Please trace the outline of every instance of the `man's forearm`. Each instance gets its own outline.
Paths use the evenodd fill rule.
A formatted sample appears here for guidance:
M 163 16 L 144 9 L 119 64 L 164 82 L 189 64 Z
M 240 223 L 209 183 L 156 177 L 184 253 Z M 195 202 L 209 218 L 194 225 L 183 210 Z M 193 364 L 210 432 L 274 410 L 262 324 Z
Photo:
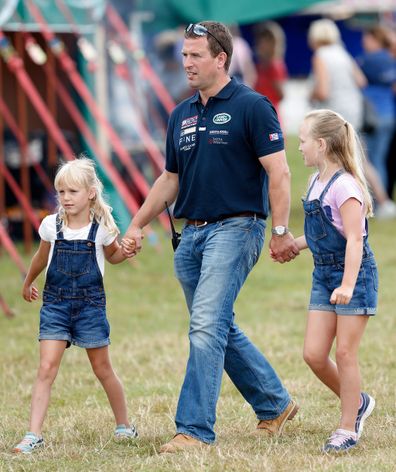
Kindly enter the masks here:
M 287 166 L 282 172 L 276 175 L 272 175 L 269 182 L 269 196 L 271 208 L 272 220 L 272 225 L 275 226 L 281 225 L 286 226 L 288 225 L 290 210 L 290 173 Z
M 137 227 L 141 229 L 148 224 L 165 209 L 165 201 L 170 205 L 176 198 L 178 191 L 178 182 L 176 178 L 171 178 L 164 173 L 156 180 L 145 201 L 139 210 L 133 218 L 129 227 L 127 233 L 131 227 Z

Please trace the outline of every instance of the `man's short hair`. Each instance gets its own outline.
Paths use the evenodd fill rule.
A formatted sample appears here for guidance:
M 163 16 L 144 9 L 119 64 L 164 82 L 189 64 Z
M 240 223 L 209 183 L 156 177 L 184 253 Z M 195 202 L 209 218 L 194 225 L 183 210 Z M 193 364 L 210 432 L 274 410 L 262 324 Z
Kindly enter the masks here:
M 222 23 L 213 21 L 203 21 L 203 22 L 196 23 L 205 27 L 210 34 L 205 35 L 208 41 L 210 52 L 213 58 L 224 51 L 227 55 L 227 59 L 224 67 L 227 72 L 230 66 L 233 50 L 233 41 L 231 33 L 227 26 Z M 194 33 L 193 28 L 192 28 L 185 32 L 185 38 L 197 38 L 201 36 Z

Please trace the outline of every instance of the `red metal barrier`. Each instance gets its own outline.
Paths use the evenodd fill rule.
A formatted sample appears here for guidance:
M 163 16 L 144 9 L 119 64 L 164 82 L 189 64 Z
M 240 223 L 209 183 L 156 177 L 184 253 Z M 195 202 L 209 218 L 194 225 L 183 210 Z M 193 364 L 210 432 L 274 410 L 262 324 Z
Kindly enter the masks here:
M 6 302 L 2 295 L 0 293 L 0 306 L 3 311 L 4 315 L 8 318 L 10 318 L 14 317 L 14 314 L 11 309 Z
M 9 69 L 13 73 L 42 120 L 47 129 L 62 152 L 66 159 L 74 159 L 73 152 L 63 135 L 56 122 L 49 111 L 37 90 L 27 73 L 22 62 L 21 58 L 17 56 L 16 52 L 7 37 L 0 30 L 0 52 Z
M 9 186 L 20 203 L 33 226 L 37 232 L 40 225 L 40 222 L 35 213 L 27 198 L 18 184 L 15 180 L 12 175 L 4 164 L 0 161 L 0 172 L 5 178 Z
M 21 147 L 26 147 L 27 149 L 28 144 L 23 134 L 19 128 L 8 107 L 2 97 L 0 95 L 0 111 L 2 115 L 8 126 L 19 143 Z M 36 162 L 32 162 L 32 165 L 44 186 L 46 187 L 47 191 L 52 192 L 53 190 L 53 185 L 51 181 L 40 164 Z
M 0 221 L 0 241 L 3 246 L 9 254 L 12 259 L 17 266 L 23 278 L 25 278 L 27 272 L 24 264 L 22 259 L 19 254 L 14 244 L 8 234 L 2 223 Z

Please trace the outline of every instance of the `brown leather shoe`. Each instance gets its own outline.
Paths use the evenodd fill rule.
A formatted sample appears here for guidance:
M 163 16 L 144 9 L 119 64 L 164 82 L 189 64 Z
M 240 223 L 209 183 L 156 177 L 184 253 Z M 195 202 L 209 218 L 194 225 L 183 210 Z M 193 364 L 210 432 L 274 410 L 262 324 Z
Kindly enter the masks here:
M 160 454 L 165 453 L 174 453 L 185 450 L 188 450 L 192 448 L 202 448 L 209 447 L 209 444 L 205 443 L 190 436 L 183 434 L 179 433 L 174 436 L 174 438 L 167 443 L 161 446 L 159 450 Z
M 256 430 L 251 434 L 256 435 L 279 436 L 282 434 L 285 425 L 287 420 L 292 420 L 298 411 L 299 407 L 295 401 L 291 400 L 285 410 L 277 417 L 273 419 L 267 420 L 261 420 L 258 424 Z

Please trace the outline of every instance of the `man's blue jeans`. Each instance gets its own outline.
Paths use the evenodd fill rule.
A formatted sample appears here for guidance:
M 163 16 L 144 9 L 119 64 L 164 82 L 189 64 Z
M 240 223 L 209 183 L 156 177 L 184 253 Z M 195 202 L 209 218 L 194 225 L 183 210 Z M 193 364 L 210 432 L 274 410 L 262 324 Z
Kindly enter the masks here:
M 216 407 L 224 369 L 245 399 L 249 402 L 259 419 L 273 419 L 280 415 L 288 405 L 290 398 L 277 375 L 267 360 L 250 341 L 234 322 L 233 306 L 239 292 L 249 273 L 257 261 L 263 246 L 265 226 L 264 220 L 253 217 L 235 217 L 212 223 L 202 227 L 187 225 L 183 230 L 181 242 L 175 254 L 175 273 L 183 288 L 190 315 L 190 327 L 189 331 L 190 351 L 184 382 L 180 394 L 176 417 L 177 432 L 189 435 L 207 443 L 215 441 L 214 425 L 216 418 Z

